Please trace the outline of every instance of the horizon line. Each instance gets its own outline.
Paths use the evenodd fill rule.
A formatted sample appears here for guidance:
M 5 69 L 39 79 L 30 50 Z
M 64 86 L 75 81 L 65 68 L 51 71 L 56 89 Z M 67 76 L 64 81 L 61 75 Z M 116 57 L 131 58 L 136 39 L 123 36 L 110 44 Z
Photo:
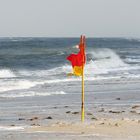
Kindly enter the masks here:
M 67 37 L 62 36 L 58 37 L 59 36 L 11 36 L 13 37 L 9 36 L 0 36 L 0 38 L 80 38 L 80 35 L 79 37 L 77 36 L 65 36 Z M 99 36 L 101 37 L 97 36 L 93 37 L 89 36 L 84 36 L 87 38 L 118 38 L 131 39 L 140 39 L 140 37 L 129 37 L 119 36 L 121 37 L 118 36 L 114 37 L 116 36 L 110 37 L 112 36 Z

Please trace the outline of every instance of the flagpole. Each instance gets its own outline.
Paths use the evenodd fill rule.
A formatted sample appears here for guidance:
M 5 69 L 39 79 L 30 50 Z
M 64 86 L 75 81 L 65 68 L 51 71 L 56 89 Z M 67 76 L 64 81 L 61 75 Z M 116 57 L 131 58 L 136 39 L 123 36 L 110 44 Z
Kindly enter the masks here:
M 84 122 L 84 119 L 85 119 L 85 112 L 84 112 L 84 55 L 82 59 L 83 59 L 83 64 L 82 64 L 82 97 L 81 96 L 82 104 L 81 104 L 81 121 Z M 85 37 L 83 36 L 81 38 L 83 39 L 81 39 L 82 40 L 82 43 L 84 46 L 85 47 Z M 85 51 L 85 50 L 84 50 Z M 85 52 L 84 52 L 85 53 Z
M 82 77 L 82 99 L 81 112 L 81 121 L 84 122 L 85 115 L 84 110 L 84 66 L 83 64 Z

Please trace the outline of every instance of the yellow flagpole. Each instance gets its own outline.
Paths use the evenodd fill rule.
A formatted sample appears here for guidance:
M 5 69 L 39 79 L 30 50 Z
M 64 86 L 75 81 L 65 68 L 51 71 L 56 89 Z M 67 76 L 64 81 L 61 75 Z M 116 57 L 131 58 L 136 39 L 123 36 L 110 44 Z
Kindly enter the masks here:
M 83 66 L 82 70 L 83 68 L 82 73 L 82 99 L 81 112 L 81 121 L 84 122 L 85 115 L 84 110 L 84 64 Z
M 85 112 L 84 112 L 84 63 L 83 63 L 83 65 L 82 65 L 82 97 L 81 97 L 81 100 L 82 100 L 82 105 L 81 105 L 81 121 L 84 122 L 84 119 L 85 119 Z M 84 36 L 82 36 L 82 43 L 84 46 L 85 47 L 85 39 Z M 83 57 L 83 62 L 84 62 L 84 57 Z M 84 50 L 85 51 L 85 50 Z M 84 52 L 85 53 L 85 52 Z

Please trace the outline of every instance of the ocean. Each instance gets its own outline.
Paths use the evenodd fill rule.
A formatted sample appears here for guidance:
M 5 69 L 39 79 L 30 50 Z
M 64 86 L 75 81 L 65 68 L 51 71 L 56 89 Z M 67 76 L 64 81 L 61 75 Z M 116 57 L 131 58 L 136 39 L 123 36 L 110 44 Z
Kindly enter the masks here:
M 81 77 L 76 77 L 74 76 L 70 77 L 66 75 L 71 72 L 72 72 L 72 68 L 70 64 L 65 58 L 72 53 L 77 53 L 78 51 L 75 47 L 79 42 L 79 38 L 0 38 L 0 98 L 20 98 L 36 96 L 46 96 L 64 94 L 74 94 L 75 91 L 69 89 L 69 85 L 75 82 L 80 85 Z M 102 84 L 104 80 L 109 81 L 113 80 L 118 81 L 132 79 L 140 79 L 140 39 L 120 38 L 86 38 L 86 53 L 87 59 L 85 67 L 85 80 L 88 85 L 88 81 L 98 82 Z

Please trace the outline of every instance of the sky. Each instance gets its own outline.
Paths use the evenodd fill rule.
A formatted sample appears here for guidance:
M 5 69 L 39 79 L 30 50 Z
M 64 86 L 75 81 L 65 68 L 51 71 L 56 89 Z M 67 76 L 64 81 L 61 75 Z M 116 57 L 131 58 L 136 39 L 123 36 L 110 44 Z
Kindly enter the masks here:
M 133 37 L 140 38 L 140 0 L 0 0 L 0 37 L 78 37 L 82 34 L 84 34 L 88 37 Z

